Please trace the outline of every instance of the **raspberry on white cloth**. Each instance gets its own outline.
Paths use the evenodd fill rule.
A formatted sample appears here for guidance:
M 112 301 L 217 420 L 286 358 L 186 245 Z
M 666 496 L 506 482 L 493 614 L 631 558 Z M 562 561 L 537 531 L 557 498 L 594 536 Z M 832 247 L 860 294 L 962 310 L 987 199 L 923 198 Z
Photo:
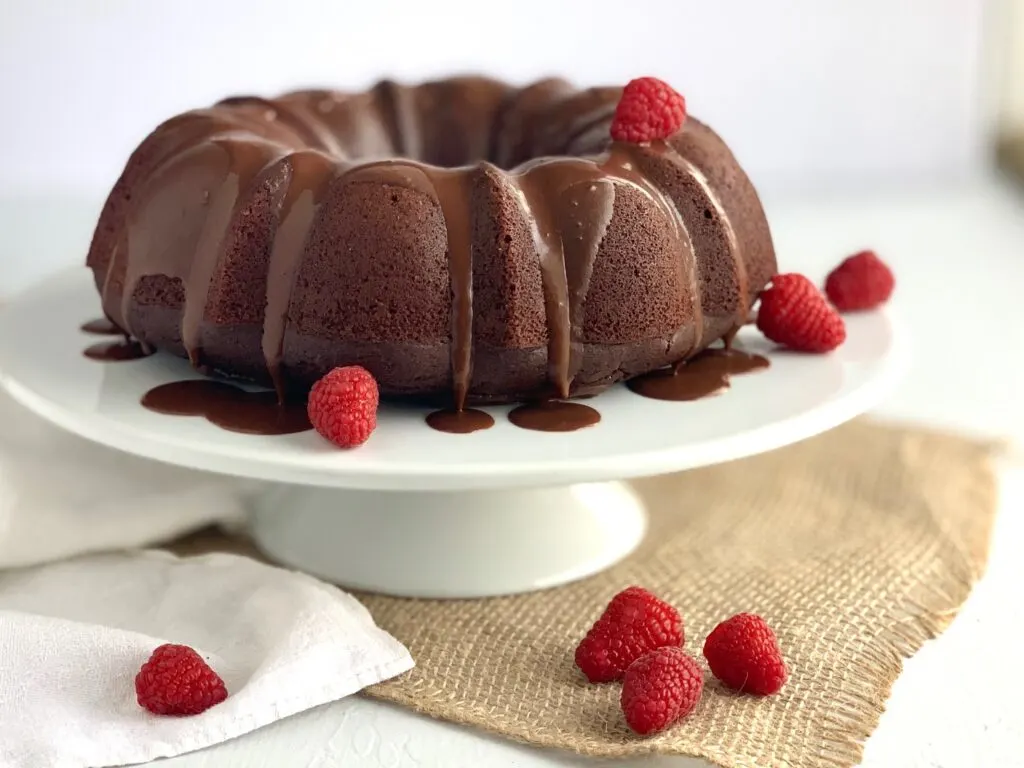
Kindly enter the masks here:
M 238 523 L 249 484 L 149 462 L 96 446 L 42 422 L 0 393 L 0 414 L 6 429 L 0 437 L 0 765 L 4 768 L 91 768 L 142 763 L 197 750 L 241 735 L 288 716 L 339 699 L 412 668 L 409 651 L 381 628 L 354 597 L 305 575 L 225 553 L 184 559 L 159 551 L 107 552 L 157 542 L 210 523 Z M 199 714 L 182 717 L 154 715 L 138 704 L 134 678 L 155 649 L 168 642 L 192 646 L 223 679 L 228 698 Z

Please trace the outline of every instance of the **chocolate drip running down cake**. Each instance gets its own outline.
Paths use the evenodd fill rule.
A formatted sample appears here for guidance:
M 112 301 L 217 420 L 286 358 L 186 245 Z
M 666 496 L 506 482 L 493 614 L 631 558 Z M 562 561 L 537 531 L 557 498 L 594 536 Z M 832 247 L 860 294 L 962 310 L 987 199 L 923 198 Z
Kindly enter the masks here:
M 725 144 L 712 130 L 690 116 L 674 135 L 644 144 L 611 141 L 609 130 L 621 88 L 576 89 L 561 79 L 548 79 L 520 88 L 481 77 L 461 77 L 409 87 L 385 80 L 363 94 L 304 90 L 273 99 L 238 97 L 174 117 L 157 128 L 134 152 L 104 206 L 88 256 L 107 318 L 142 345 L 187 357 L 199 369 L 302 393 L 333 367 L 360 364 L 374 374 L 383 397 L 421 399 L 448 405 L 523 401 L 597 393 L 611 385 L 689 358 L 739 328 L 777 267 L 770 233 L 757 193 Z

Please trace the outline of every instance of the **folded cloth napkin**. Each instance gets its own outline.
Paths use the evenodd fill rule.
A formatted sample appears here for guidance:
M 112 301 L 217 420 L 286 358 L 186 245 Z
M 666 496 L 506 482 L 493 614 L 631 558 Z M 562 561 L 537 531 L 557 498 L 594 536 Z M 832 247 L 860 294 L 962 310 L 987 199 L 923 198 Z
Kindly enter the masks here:
M 144 461 L 88 443 L 45 423 L 0 393 L 0 533 L 0 759 L 3 768 L 91 768 L 138 763 L 187 752 L 241 735 L 273 721 L 350 694 L 413 668 L 410 654 L 399 642 L 375 625 L 368 612 L 353 597 L 307 576 L 228 554 L 182 559 L 161 551 L 120 551 L 154 543 L 211 523 L 239 524 L 244 518 L 245 483 Z M 198 716 L 180 718 L 154 716 L 135 701 L 134 676 L 156 646 L 168 642 L 192 645 L 225 681 L 229 698 Z
M 237 524 L 244 519 L 243 500 L 250 485 L 244 481 L 160 464 L 101 447 L 71 434 L 32 414 L 0 389 L 0 543 L 0 568 L 36 564 L 89 552 L 140 546 L 169 539 L 212 523 Z

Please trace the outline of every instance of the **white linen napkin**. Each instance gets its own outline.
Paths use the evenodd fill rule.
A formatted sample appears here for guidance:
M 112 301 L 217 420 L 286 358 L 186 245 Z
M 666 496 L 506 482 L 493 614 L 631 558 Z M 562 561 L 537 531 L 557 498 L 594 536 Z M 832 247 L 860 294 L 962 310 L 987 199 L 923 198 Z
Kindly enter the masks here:
M 408 650 L 379 627 L 353 597 L 304 575 L 227 554 L 182 559 L 161 551 L 114 551 L 151 544 L 211 523 L 239 524 L 243 519 L 247 483 L 145 461 L 91 444 L 44 423 L 0 392 L 0 624 L 0 766 L 7 768 L 91 768 L 138 763 L 195 750 L 245 733 L 292 714 L 341 698 L 413 667 Z M 224 702 L 197 716 L 179 718 L 152 716 L 135 701 L 134 676 L 154 648 L 168 641 L 193 646 L 225 681 L 229 696 Z
M 35 564 L 89 552 L 140 546 L 169 539 L 212 523 L 235 525 L 244 521 L 244 494 L 253 485 L 244 481 L 153 462 L 99 446 L 67 432 L 34 415 L 0 389 L 0 568 Z

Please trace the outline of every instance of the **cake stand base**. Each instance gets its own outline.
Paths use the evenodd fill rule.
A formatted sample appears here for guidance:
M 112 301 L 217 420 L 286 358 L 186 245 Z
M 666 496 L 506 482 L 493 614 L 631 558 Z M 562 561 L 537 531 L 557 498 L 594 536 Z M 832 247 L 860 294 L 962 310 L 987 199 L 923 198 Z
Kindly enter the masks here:
M 274 561 L 305 571 L 347 588 L 406 597 L 435 598 L 472 598 L 514 594 L 556 586 L 591 575 L 619 561 L 634 550 L 646 532 L 646 515 L 639 499 L 625 483 L 611 482 L 525 490 L 434 492 L 390 492 L 345 490 L 279 485 L 256 497 L 250 531 L 258 547 Z

